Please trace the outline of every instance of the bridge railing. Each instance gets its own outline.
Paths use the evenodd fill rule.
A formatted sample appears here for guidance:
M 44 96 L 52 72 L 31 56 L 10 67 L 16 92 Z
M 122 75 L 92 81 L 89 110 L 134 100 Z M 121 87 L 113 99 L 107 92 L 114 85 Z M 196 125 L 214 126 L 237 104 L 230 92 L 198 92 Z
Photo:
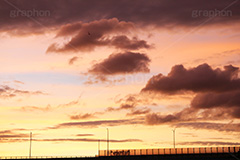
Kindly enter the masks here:
M 32 157 L 26 156 L 2 156 L 1 158 L 0 156 L 0 160 L 7 159 L 50 159 L 55 158 L 59 159 L 64 158 L 62 159 L 69 158 L 89 158 L 89 156 L 30 156 Z
M 204 154 L 223 153 L 237 153 L 240 149 L 240 147 L 201 147 L 199 148 L 175 148 L 153 149 L 133 149 L 115 150 L 109 150 L 109 153 L 107 153 L 107 150 L 100 150 L 99 152 L 99 156 L 118 156 L 137 155 L 159 155 L 178 154 Z

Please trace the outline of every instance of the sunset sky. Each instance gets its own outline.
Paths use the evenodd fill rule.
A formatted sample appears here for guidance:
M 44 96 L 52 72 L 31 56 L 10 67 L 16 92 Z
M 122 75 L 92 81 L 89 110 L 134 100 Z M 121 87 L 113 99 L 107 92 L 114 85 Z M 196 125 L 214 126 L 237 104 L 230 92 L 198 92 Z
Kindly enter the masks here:
M 101 140 L 100 149 L 106 149 L 107 127 L 110 133 L 110 149 L 173 148 L 173 134 L 172 130 L 176 128 L 176 147 L 236 146 L 240 144 L 240 78 L 239 74 L 240 60 L 240 0 L 183 0 L 179 1 L 169 0 L 118 0 L 50 0 L 0 0 L 0 156 L 29 156 L 29 133 L 33 133 L 32 156 L 95 156 L 98 152 L 98 140 Z

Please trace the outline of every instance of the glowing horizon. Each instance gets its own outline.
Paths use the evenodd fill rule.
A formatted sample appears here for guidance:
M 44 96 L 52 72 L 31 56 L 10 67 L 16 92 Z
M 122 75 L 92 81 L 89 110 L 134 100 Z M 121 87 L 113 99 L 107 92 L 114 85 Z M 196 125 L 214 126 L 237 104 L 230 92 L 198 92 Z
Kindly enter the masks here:
M 212 3 L 197 1 L 193 3 L 188 0 L 184 0 L 180 3 L 162 0 L 132 2 L 104 0 L 100 2 L 93 0 L 93 2 L 71 0 L 71 4 L 64 1 L 39 1 L 29 2 L 25 0 L 1 0 L 0 57 L 0 157 L 9 156 L 29 156 L 29 133 L 33 132 L 32 151 L 32 156 L 94 156 L 98 154 L 98 139 L 106 141 L 106 127 L 110 132 L 110 149 L 128 149 L 173 148 L 173 136 L 172 129 L 176 128 L 176 148 L 220 146 L 237 146 L 240 139 L 238 135 L 240 128 L 240 104 L 238 98 L 240 94 L 240 83 L 239 70 L 240 62 L 239 15 L 239 2 L 219 1 Z M 106 149 L 106 142 L 101 142 L 100 149 Z M 220 14 L 219 10 L 226 7 L 226 14 Z

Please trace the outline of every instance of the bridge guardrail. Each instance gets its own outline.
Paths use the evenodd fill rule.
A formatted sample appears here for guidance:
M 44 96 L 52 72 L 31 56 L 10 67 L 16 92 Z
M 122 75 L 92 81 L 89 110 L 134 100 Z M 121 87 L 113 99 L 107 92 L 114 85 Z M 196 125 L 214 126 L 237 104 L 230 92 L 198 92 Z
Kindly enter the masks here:
M 90 158 L 90 156 L 30 156 L 32 157 L 26 156 L 3 156 L 1 157 L 0 155 L 0 160 L 13 159 L 46 159 L 59 158 L 57 159 L 66 158 Z
M 172 148 L 146 149 L 132 149 L 114 150 L 109 150 L 109 155 L 107 154 L 107 150 L 100 150 L 99 152 L 99 156 L 117 156 L 136 155 L 159 155 L 178 154 L 204 154 L 223 153 L 237 153 L 240 149 L 240 147 L 201 147 L 199 148 Z

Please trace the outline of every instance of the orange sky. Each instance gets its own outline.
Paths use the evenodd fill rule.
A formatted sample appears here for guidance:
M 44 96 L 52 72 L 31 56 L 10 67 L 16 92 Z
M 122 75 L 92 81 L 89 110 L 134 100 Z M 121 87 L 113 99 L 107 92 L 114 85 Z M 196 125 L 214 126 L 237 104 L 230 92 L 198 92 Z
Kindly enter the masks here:
M 70 3 L 59 2 L 37 1 L 29 2 L 24 0 L 14 1 L 0 1 L 1 8 L 0 25 L 0 86 L 0 156 L 29 156 L 29 133 L 33 132 L 32 156 L 95 156 L 98 152 L 98 139 L 104 141 L 106 137 L 106 127 L 110 132 L 110 149 L 168 148 L 173 147 L 172 136 L 172 129 L 176 128 L 176 147 L 224 146 L 239 145 L 240 104 L 238 98 L 240 94 L 240 80 L 238 75 L 240 62 L 239 15 L 239 2 L 219 1 L 208 5 L 202 1 L 192 3 L 188 0 L 182 2 L 160 1 L 146 1 L 137 3 L 120 1 L 115 4 L 108 0 L 88 2 L 71 0 Z M 218 15 L 214 17 L 208 14 L 213 10 L 226 7 L 233 14 L 228 16 Z M 193 11 L 199 11 L 206 10 L 205 16 L 199 12 L 193 18 Z M 45 15 L 37 16 L 31 14 L 45 11 Z M 106 142 L 101 142 L 100 149 L 106 149 Z M 27 11 L 30 15 L 21 14 Z

